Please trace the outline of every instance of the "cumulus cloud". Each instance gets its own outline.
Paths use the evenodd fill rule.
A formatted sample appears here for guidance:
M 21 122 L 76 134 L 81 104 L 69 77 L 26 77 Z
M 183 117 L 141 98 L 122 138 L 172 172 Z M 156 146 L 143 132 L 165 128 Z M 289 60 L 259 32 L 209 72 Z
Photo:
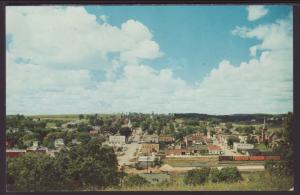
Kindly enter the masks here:
M 248 12 L 248 20 L 250 21 L 254 21 L 259 19 L 266 15 L 268 12 L 268 11 L 264 6 L 260 5 L 251 5 L 246 8 Z
M 158 44 L 152 40 L 153 36 L 148 28 L 138 21 L 130 20 L 124 22 L 120 28 L 107 23 L 107 16 L 103 15 L 99 16 L 104 23 L 99 24 L 95 15 L 90 14 L 82 7 L 57 7 L 53 6 L 29 7 L 17 7 L 7 7 L 7 35 L 12 36 L 13 41 L 9 44 L 9 51 L 21 59 L 29 61 L 34 64 L 38 64 L 47 65 L 53 67 L 68 69 L 81 68 L 107 69 L 110 62 L 106 55 L 109 53 L 114 53 L 120 56 L 124 62 L 139 62 L 140 59 L 153 59 L 161 56 L 162 52 L 160 52 Z
M 12 35 L 12 40 L 7 51 L 7 113 L 37 114 L 93 113 L 132 112 L 194 112 L 214 114 L 253 113 L 282 113 L 293 109 L 292 94 L 292 70 L 293 66 L 292 33 L 292 16 L 282 19 L 270 24 L 260 25 L 253 28 L 245 27 L 237 27 L 232 31 L 233 35 L 248 39 L 258 39 L 260 43 L 249 48 L 252 56 L 251 60 L 234 65 L 227 59 L 222 60 L 203 80 L 195 85 L 191 85 L 174 75 L 172 67 L 157 70 L 143 63 L 142 59 L 155 59 L 163 55 L 159 48 L 159 44 L 153 40 L 154 36 L 147 26 L 138 21 L 132 20 L 125 21 L 120 27 L 114 26 L 107 22 L 97 23 L 96 16 L 88 13 L 81 7 L 42 7 L 38 8 L 24 7 L 8 7 L 7 12 L 7 34 Z M 96 68 L 105 70 L 106 79 L 99 81 L 92 80 L 91 72 Z M 115 72 L 119 71 L 120 75 L 116 76 Z

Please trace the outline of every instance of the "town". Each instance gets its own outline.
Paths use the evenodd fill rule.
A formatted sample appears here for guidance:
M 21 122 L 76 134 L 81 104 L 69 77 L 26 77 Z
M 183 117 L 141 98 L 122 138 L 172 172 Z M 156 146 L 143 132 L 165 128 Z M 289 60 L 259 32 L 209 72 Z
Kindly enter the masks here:
M 284 158 L 278 148 L 287 148 L 290 144 L 283 126 L 289 115 L 237 115 L 219 116 L 195 114 L 160 114 L 122 113 L 120 114 L 108 114 L 53 116 L 25 116 L 21 115 L 7 116 L 6 145 L 6 153 L 7 159 L 16 159 L 30 153 L 48 156 L 52 158 L 56 157 L 61 151 L 70 150 L 74 147 L 84 146 L 92 140 L 100 140 L 101 146 L 112 148 L 117 160 L 119 172 L 130 175 L 137 175 L 152 185 L 171 180 L 172 174 L 183 174 L 198 168 L 214 168 L 221 170 L 226 167 L 236 167 L 239 172 L 263 172 L 266 168 L 266 162 L 273 162 L 280 161 Z

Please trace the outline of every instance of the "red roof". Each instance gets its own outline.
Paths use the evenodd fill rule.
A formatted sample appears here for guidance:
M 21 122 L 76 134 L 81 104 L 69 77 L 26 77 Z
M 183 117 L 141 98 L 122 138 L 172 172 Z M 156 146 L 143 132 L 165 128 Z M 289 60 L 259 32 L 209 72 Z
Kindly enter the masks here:
M 207 149 L 212 150 L 221 150 L 221 147 L 215 145 L 211 145 L 207 147 L 209 148 Z

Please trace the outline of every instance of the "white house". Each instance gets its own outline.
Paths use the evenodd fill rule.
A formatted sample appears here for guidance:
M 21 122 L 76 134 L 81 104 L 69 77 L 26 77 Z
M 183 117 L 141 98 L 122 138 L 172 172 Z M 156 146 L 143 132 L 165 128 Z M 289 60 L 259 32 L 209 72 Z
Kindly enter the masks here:
M 247 143 L 248 139 L 248 135 L 239 135 L 238 138 L 239 138 L 241 143 Z
M 234 142 L 233 145 L 233 150 L 237 152 L 239 148 L 240 149 L 243 150 L 250 149 L 254 149 L 254 145 L 253 144 L 249 144 L 243 143 Z
M 64 147 L 65 143 L 64 145 L 64 140 L 60 138 L 59 139 L 55 139 L 54 144 L 55 148 L 59 148 Z
M 117 135 L 115 136 L 109 136 L 109 144 L 119 146 L 121 146 L 125 144 L 125 140 L 126 140 L 125 136 Z

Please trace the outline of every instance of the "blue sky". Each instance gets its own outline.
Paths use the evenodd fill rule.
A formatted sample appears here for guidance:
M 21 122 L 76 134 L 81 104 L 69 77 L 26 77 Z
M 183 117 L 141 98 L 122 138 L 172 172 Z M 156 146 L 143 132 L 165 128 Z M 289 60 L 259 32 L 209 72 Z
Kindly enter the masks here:
M 46 114 L 113 112 L 195 112 L 213 114 L 256 113 L 281 113 L 293 110 L 292 71 L 292 6 L 272 6 L 89 6 L 63 7 L 49 6 L 29 7 L 16 6 L 7 8 L 7 30 L 6 34 L 7 58 L 7 113 Z
M 90 13 L 98 15 L 107 15 L 109 23 L 119 26 L 125 21 L 131 19 L 138 20 L 147 26 L 154 33 L 154 40 L 159 43 L 162 51 L 166 53 L 166 57 L 156 59 L 152 66 L 159 69 L 171 63 L 169 66 L 179 71 L 175 71 L 176 75 L 191 83 L 198 82 L 215 67 L 225 58 L 231 59 L 232 65 L 237 65 L 242 61 L 250 59 L 249 52 L 249 47 L 260 42 L 254 39 L 242 39 L 236 36 L 232 36 L 231 31 L 236 26 L 247 24 L 252 27 L 258 24 L 264 24 L 274 22 L 277 18 L 286 16 L 291 10 L 291 6 L 269 6 L 270 13 L 258 21 L 250 22 L 247 19 L 247 13 L 244 6 L 121 6 L 91 6 L 87 6 L 86 10 Z

